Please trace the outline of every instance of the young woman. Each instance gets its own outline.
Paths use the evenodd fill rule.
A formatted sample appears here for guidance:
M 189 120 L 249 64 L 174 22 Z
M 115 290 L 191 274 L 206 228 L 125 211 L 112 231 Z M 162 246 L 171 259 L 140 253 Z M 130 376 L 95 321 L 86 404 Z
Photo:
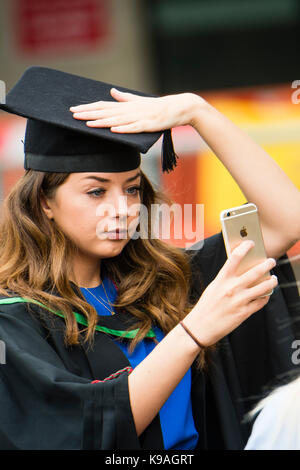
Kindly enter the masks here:
M 279 290 L 276 275 L 250 288 L 266 271 L 273 270 L 281 280 L 294 280 L 288 263 L 275 267 L 277 258 L 288 262 L 285 252 L 300 238 L 300 192 L 270 157 L 241 131 L 200 97 L 193 94 L 182 94 L 157 98 L 143 97 L 115 90 L 110 91 L 115 102 L 97 102 L 76 109 L 73 117 L 68 108 L 79 101 L 90 102 L 104 95 L 98 82 L 43 68 L 31 68 L 8 95 L 4 110 L 28 117 L 25 145 L 25 173 L 4 201 L 0 248 L 0 337 L 6 345 L 6 362 L 0 368 L 0 449 L 173 449 L 242 448 L 249 434 L 240 422 L 245 410 L 240 401 L 253 393 L 258 393 L 266 381 L 291 368 L 287 343 L 277 344 L 274 322 L 280 315 L 286 322 L 290 317 L 289 299 Z M 142 204 L 148 208 L 161 199 L 139 167 L 139 159 L 129 150 L 130 144 L 118 141 L 117 133 L 141 135 L 189 124 L 195 128 L 234 177 L 248 200 L 255 203 L 259 208 L 268 259 L 239 277 L 236 272 L 240 262 L 253 245 L 249 242 L 242 242 L 227 260 L 221 233 L 206 239 L 203 248 L 192 255 L 156 239 L 132 237 L 126 227 L 136 224 L 133 206 Z M 205 351 L 219 342 L 205 373 L 202 369 Z M 268 346 L 281 355 L 276 363 L 268 352 Z M 272 297 L 260 297 L 274 288 Z M 295 337 L 290 326 L 288 340 Z M 124 237 L 116 233 L 125 227 Z M 128 204 L 120 204 L 126 195 Z M 114 215 L 105 209 L 114 208 Z

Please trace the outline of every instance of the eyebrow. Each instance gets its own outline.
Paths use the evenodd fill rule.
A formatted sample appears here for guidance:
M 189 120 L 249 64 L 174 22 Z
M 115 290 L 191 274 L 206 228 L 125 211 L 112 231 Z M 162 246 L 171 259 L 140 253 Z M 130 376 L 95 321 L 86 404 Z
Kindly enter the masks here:
M 111 182 L 111 180 L 109 179 L 104 178 L 96 176 L 91 176 L 93 175 L 89 176 L 82 179 L 90 179 L 95 180 L 101 182 Z M 125 183 L 133 181 L 139 177 L 140 175 L 141 177 L 141 172 L 138 172 L 133 176 L 129 178 L 125 181 Z

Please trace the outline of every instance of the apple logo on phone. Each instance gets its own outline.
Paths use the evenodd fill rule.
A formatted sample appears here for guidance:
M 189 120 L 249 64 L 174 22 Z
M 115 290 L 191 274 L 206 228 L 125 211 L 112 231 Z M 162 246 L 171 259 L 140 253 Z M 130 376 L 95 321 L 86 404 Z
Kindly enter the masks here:
M 247 234 L 247 230 L 245 226 L 244 225 L 240 231 L 240 235 L 243 237 L 245 237 L 249 234 Z

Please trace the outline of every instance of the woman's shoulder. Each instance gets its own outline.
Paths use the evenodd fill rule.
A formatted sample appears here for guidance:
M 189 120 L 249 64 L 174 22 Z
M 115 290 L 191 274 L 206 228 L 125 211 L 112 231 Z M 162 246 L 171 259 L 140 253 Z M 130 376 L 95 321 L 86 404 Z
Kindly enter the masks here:
M 14 324 L 15 328 L 21 328 L 21 325 L 26 323 L 28 326 L 36 328 L 40 330 L 42 326 L 41 321 L 41 316 L 40 312 L 41 310 L 38 305 L 31 301 L 31 300 L 21 296 L 17 293 L 10 291 L 6 290 L 4 294 L 1 291 L 0 298 L 0 325 L 4 326 L 7 321 L 10 325 Z
M 222 231 L 211 236 L 207 237 L 200 241 L 194 244 L 184 251 L 190 256 L 192 262 L 196 262 L 205 263 L 210 262 L 215 259 L 217 259 L 219 263 L 226 261 L 226 251 L 223 238 Z
M 200 241 L 193 245 L 188 249 L 184 249 L 189 258 L 193 275 L 195 278 L 201 271 L 201 275 L 205 284 L 208 285 L 215 277 L 226 261 L 227 257 L 222 232 L 219 232 Z
M 9 312 L 14 310 L 15 309 L 25 309 L 26 304 L 28 304 L 28 300 L 27 300 L 19 295 L 19 294 L 14 292 L 10 290 L 5 289 L 4 291 L 0 293 L 0 311 L 2 311 Z

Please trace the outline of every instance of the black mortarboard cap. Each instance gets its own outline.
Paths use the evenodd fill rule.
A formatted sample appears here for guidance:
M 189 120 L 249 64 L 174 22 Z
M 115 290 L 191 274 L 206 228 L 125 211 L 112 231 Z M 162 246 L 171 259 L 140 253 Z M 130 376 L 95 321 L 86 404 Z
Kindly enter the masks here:
M 24 168 L 50 172 L 116 172 L 127 171 L 137 168 L 140 163 L 140 153 L 146 153 L 153 144 L 164 134 L 162 146 L 162 170 L 169 172 L 177 165 L 170 129 L 159 132 L 128 134 L 113 133 L 107 128 L 93 128 L 86 126 L 85 121 L 75 120 L 69 108 L 73 106 L 99 101 L 115 101 L 110 94 L 111 88 L 115 87 L 121 91 L 133 93 L 143 96 L 151 96 L 140 92 L 56 70 L 48 68 L 35 66 L 27 69 L 17 83 L 8 93 L 4 104 L 0 104 L 0 108 L 8 112 L 28 118 L 24 143 L 25 157 Z

